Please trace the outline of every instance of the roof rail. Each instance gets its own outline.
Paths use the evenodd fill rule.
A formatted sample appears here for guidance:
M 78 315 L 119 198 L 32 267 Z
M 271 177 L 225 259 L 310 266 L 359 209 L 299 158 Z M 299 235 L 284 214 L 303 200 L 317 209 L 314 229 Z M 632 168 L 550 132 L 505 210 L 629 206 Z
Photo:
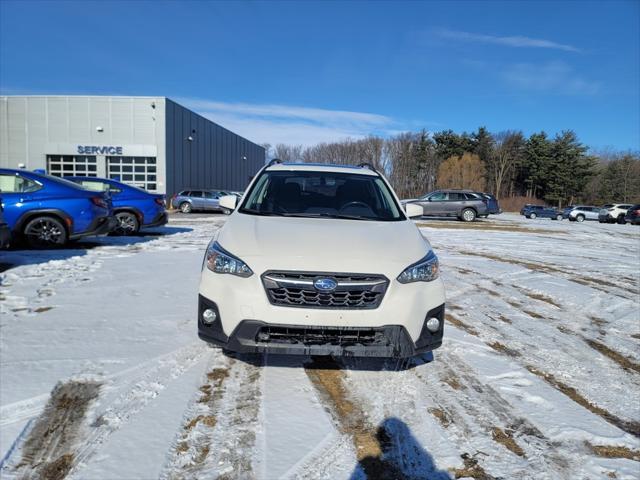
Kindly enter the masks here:
M 358 164 L 357 167 L 362 168 L 367 168 L 371 170 L 376 173 L 379 173 L 375 167 L 374 168 L 373 164 L 366 162 L 365 162 Z
M 283 163 L 280 159 L 276 158 L 274 158 L 267 164 L 267 168 L 268 167 L 278 164 L 282 164 Z

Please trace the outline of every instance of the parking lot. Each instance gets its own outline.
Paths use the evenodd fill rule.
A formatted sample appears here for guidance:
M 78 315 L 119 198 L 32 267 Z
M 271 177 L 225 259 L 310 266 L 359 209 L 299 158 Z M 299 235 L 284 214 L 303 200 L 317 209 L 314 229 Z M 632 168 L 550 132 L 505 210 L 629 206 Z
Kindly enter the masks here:
M 132 237 L 95 237 L 56 251 L 10 251 L 2 254 L 0 295 L 1 329 L 0 435 L 3 478 L 25 478 L 36 474 L 46 478 L 294 478 L 317 479 L 378 478 L 607 478 L 637 478 L 640 473 L 640 403 L 634 394 L 640 388 L 640 228 L 628 225 L 526 219 L 516 214 L 504 214 L 468 224 L 454 220 L 416 221 L 439 257 L 447 293 L 447 321 L 443 346 L 432 354 L 405 361 L 264 356 L 228 356 L 197 339 L 195 318 L 199 275 L 204 250 L 215 231 L 229 218 L 223 215 L 176 213 L 166 226 Z

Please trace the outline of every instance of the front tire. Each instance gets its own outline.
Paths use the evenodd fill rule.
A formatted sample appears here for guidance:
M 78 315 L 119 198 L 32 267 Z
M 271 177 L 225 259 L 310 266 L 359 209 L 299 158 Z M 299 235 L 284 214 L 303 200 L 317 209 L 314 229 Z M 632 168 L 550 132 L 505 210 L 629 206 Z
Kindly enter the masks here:
M 563 216 L 561 215 L 556 215 L 555 219 L 558 221 L 561 221 L 563 218 Z
M 119 212 L 115 215 L 119 223 L 113 233 L 115 235 L 121 236 L 132 235 L 139 231 L 140 225 L 136 215 L 130 212 Z
M 180 211 L 183 213 L 187 214 L 192 212 L 192 205 L 188 202 L 182 202 L 184 203 L 180 204 Z
M 23 231 L 24 238 L 30 247 L 35 249 L 58 248 L 64 246 L 67 242 L 67 233 L 63 224 L 54 217 L 38 217 L 33 219 L 28 222 Z
M 585 220 L 585 216 L 583 215 L 579 215 L 576 217 L 576 221 L 579 222 L 583 222 Z
M 624 215 L 619 215 L 617 219 L 617 223 L 620 224 L 624 224 L 626 223 L 624 219 Z
M 537 216 L 537 214 L 535 213 L 531 213 L 528 218 L 533 219 L 535 219 Z
M 475 220 L 477 215 L 476 216 L 476 212 L 472 209 L 469 208 L 465 209 L 461 212 L 461 219 L 465 222 L 471 222 Z

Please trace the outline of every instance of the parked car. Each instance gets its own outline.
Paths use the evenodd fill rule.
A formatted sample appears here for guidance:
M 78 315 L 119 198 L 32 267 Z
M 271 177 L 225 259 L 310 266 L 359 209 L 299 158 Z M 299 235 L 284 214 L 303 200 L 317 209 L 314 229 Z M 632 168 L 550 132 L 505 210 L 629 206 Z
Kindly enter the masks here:
M 525 204 L 521 209 L 519 214 L 524 216 L 526 211 L 532 209 L 540 208 L 544 208 L 544 206 L 543 205 L 529 204 Z
M 600 223 L 619 223 L 624 224 L 625 222 L 624 218 L 627 212 L 633 205 L 629 204 L 605 204 L 600 210 L 598 219 Z
M 539 217 L 542 218 L 550 218 L 553 220 L 562 220 L 563 216 L 561 212 L 555 208 L 542 206 L 533 205 L 525 209 L 524 214 L 526 218 L 534 219 Z
M 599 213 L 600 209 L 594 206 L 575 206 L 571 208 L 566 208 L 563 212 L 563 218 L 566 218 L 572 221 L 582 222 L 586 220 L 598 220 Z
M 199 290 L 198 331 L 201 339 L 228 350 L 240 352 L 387 357 L 408 357 L 437 348 L 442 344 L 445 298 L 436 255 L 410 218 L 422 214 L 421 206 L 410 203 L 403 209 L 387 180 L 377 171 L 363 167 L 299 164 L 275 164 L 271 163 L 258 172 L 241 202 L 234 196 L 222 197 L 221 204 L 230 209 L 237 208 L 209 245 L 205 254 Z
M 156 227 L 167 223 L 168 217 L 165 207 L 164 195 L 150 193 L 140 188 L 122 183 L 114 180 L 92 177 L 65 177 L 65 179 L 72 181 L 89 190 L 103 192 L 108 192 L 111 197 L 113 205 L 113 212 L 119 223 L 111 233 L 118 235 L 129 235 L 137 233 L 140 229 Z
M 480 216 L 487 216 L 490 212 L 488 206 L 488 199 L 484 197 L 482 193 L 474 192 L 470 190 L 437 190 L 417 199 L 402 200 L 402 205 L 413 204 L 421 206 L 424 212 L 424 216 L 448 217 L 452 216 L 468 222 L 473 221 Z
M 171 200 L 172 208 L 178 209 L 183 213 L 189 213 L 196 210 L 211 211 L 218 211 L 224 213 L 229 214 L 230 210 L 219 205 L 219 199 L 226 194 L 218 190 L 212 190 L 194 189 L 192 190 L 185 190 L 173 196 Z
M 639 225 L 640 223 L 640 204 L 636 204 L 629 208 L 624 218 L 625 222 L 626 223 L 630 223 L 634 225 Z
M 487 199 L 487 203 L 488 213 L 493 215 L 502 213 L 502 210 L 499 205 L 498 199 L 494 195 L 486 193 L 481 193 L 482 196 Z M 481 216 L 486 217 L 489 215 L 478 215 Z
M 11 231 L 9 226 L 4 220 L 2 198 L 0 198 L 0 249 L 5 249 L 10 245 L 11 241 Z
M 24 170 L 0 169 L 0 190 L 3 200 L 5 220 L 11 229 L 13 239 L 24 239 L 32 248 L 49 248 L 63 246 L 69 241 L 88 236 L 106 234 L 118 224 L 112 214 L 110 197 L 106 193 L 90 191 L 72 182 L 56 177 Z

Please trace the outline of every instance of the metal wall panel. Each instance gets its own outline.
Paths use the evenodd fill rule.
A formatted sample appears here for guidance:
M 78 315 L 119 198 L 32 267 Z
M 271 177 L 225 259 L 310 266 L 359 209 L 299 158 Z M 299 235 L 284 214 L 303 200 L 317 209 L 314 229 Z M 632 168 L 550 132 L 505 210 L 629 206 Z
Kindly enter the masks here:
M 264 148 L 230 131 L 166 98 L 166 126 L 167 194 L 171 195 L 187 188 L 205 188 L 227 190 L 244 190 L 252 176 L 265 164 L 265 152 Z M 190 135 L 194 140 L 189 140 Z
M 123 155 L 136 156 L 155 156 L 157 160 L 158 191 L 165 192 L 165 124 L 164 97 L 57 96 L 1 96 L 0 101 L 0 166 L 14 168 L 22 164 L 29 170 L 46 168 L 46 155 L 77 155 L 79 146 L 119 146 L 123 148 Z M 105 155 L 97 155 L 98 163 L 104 172 Z

